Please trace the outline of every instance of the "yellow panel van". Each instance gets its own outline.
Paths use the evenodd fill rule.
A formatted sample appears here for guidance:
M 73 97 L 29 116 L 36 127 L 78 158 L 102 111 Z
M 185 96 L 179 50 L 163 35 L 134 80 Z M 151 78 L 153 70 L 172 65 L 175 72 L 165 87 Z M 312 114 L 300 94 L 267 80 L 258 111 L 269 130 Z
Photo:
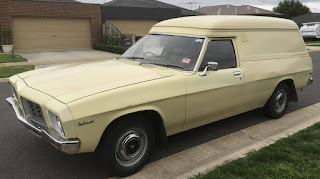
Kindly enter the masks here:
M 98 151 L 105 166 L 117 175 L 126 176 L 138 171 L 145 165 L 155 144 L 165 144 L 168 136 L 235 115 L 258 108 L 264 108 L 267 115 L 271 118 L 279 118 L 284 115 L 290 101 L 298 101 L 296 90 L 301 89 L 313 82 L 312 73 L 312 62 L 298 28 L 293 21 L 277 18 L 245 16 L 199 16 L 173 19 L 161 22 L 153 26 L 149 33 L 118 58 L 113 60 L 84 64 L 65 65 L 37 70 L 16 75 L 9 79 L 13 94 L 7 100 L 16 113 L 17 117 L 30 131 L 46 140 L 59 150 L 69 154 Z

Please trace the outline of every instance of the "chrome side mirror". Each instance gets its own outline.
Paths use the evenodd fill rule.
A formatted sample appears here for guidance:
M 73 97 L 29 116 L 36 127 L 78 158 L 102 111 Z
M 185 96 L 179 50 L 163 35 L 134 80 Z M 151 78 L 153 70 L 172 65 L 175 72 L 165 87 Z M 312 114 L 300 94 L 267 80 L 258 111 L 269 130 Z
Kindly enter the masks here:
M 203 72 L 198 75 L 202 76 L 206 76 L 207 71 L 218 71 L 218 63 L 216 62 L 207 62 L 207 64 Z

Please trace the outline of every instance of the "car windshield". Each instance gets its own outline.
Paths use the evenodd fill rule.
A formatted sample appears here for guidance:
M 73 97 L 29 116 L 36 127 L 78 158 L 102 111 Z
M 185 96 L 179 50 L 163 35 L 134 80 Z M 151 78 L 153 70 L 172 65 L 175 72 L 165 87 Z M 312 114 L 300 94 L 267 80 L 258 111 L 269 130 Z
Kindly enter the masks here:
M 136 61 L 141 62 L 141 65 L 146 64 L 152 64 L 169 68 L 177 69 L 185 71 L 192 71 L 196 64 L 202 48 L 204 42 L 204 38 L 191 37 L 170 35 L 159 35 L 149 34 L 142 39 L 120 57 Z

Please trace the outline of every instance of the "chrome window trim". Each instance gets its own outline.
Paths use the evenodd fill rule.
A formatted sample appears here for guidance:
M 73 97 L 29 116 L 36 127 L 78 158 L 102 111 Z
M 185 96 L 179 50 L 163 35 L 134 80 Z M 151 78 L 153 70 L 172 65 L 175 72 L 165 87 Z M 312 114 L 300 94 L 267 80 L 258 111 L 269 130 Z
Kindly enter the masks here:
M 202 55 L 204 53 L 204 49 L 206 42 L 207 44 L 208 38 L 206 36 L 202 36 L 192 35 L 182 34 L 166 33 L 148 33 L 148 34 L 144 36 L 141 38 L 129 48 L 127 50 L 131 49 L 134 45 L 139 44 L 137 43 L 148 35 L 165 35 L 174 36 L 185 37 L 202 38 L 204 39 L 204 41 L 196 63 L 194 69 L 192 71 L 176 69 L 172 68 L 169 68 L 176 71 L 190 73 L 195 74 L 196 72 L 196 70 Z M 121 54 L 120 58 L 125 59 Z M 151 65 L 159 67 L 158 65 L 149 64 Z M 136 62 L 138 63 L 140 63 L 141 62 Z M 137 61 L 132 61 L 134 62 L 135 62 Z M 133 60 L 129 60 L 131 61 Z
M 146 35 L 169 35 L 174 36 L 189 37 L 202 38 L 206 38 L 206 36 L 191 35 L 186 34 L 182 34 L 168 33 L 149 33 Z
M 204 49 L 205 46 L 208 42 L 208 38 L 206 37 L 201 50 L 196 64 L 193 71 L 195 74 L 197 71 L 198 67 L 200 67 L 200 62 L 202 62 L 201 57 L 203 56 L 204 58 L 205 49 L 204 51 L 205 47 Z

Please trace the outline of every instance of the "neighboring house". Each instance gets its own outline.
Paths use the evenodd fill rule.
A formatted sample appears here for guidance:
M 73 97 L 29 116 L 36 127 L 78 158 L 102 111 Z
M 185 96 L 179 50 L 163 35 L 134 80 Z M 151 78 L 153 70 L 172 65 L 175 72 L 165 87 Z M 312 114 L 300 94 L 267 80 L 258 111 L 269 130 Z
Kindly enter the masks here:
M 151 27 L 160 21 L 172 18 L 188 16 L 204 15 L 203 14 L 193 11 L 172 5 L 161 2 L 154 0 L 114 0 L 101 5 L 102 23 L 113 24 L 121 33 L 126 34 L 133 34 L 138 37 L 138 38 L 147 34 Z
M 225 5 L 211 6 L 209 6 L 200 8 L 195 10 L 197 12 L 202 13 L 208 15 L 249 15 L 262 16 L 281 17 L 283 16 L 283 14 L 267 10 L 253 6 L 248 5 L 236 6 L 228 4 Z
M 320 22 L 320 13 L 309 13 L 302 15 L 301 15 L 290 19 L 292 20 L 298 24 L 300 26 L 302 26 L 303 23 L 314 22 Z
M 7 27 L 11 28 L 13 31 L 13 42 L 15 50 L 31 50 L 54 49 L 85 49 L 92 48 L 93 43 L 98 43 L 100 39 L 101 29 L 101 13 L 99 4 L 85 4 L 72 0 L 0 0 L 0 30 Z

